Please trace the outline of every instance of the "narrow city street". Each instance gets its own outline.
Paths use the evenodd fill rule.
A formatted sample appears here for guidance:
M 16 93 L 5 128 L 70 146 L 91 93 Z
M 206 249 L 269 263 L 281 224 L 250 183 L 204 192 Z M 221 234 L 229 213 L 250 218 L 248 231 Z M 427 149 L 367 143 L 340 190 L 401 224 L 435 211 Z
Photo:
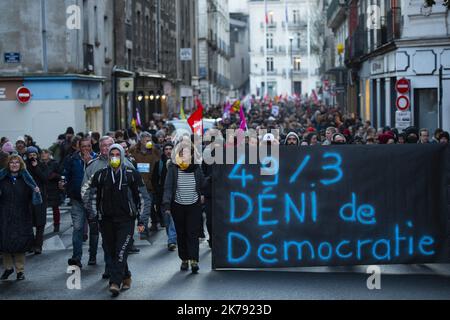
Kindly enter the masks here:
M 182 301 L 196 302 L 245 301 L 296 300 L 450 300 L 450 0 L 0 0 L 0 300 L 35 300 L 99 300 Z M 130 317 L 147 316 L 144 312 L 127 310 Z M 183 310 L 176 315 L 200 315 Z
M 148 240 L 137 240 L 136 245 L 142 251 L 129 257 L 129 263 L 133 278 L 132 288 L 118 297 L 118 299 L 155 300 L 284 300 L 317 299 L 450 299 L 450 264 L 381 266 L 381 290 L 369 290 L 366 285 L 369 275 L 365 266 L 343 267 L 288 268 L 277 270 L 211 270 L 211 252 L 206 241 L 200 244 L 200 272 L 196 275 L 179 270 L 179 260 L 176 252 L 167 252 L 167 238 L 162 228 Z M 73 300 L 112 299 L 108 289 L 108 281 L 100 279 L 104 268 L 102 249 L 99 247 L 98 266 L 87 266 L 87 256 L 83 260 L 81 290 L 67 288 L 66 282 L 70 275 L 66 273 L 67 261 L 71 254 L 71 243 L 72 231 L 68 207 L 62 210 L 63 221 L 60 234 L 56 235 L 51 232 L 53 228 L 48 227 L 42 256 L 27 255 L 26 280 L 21 282 L 14 280 L 0 282 L 0 300 L 16 299 Z M 84 244 L 84 253 L 88 251 L 88 245 Z

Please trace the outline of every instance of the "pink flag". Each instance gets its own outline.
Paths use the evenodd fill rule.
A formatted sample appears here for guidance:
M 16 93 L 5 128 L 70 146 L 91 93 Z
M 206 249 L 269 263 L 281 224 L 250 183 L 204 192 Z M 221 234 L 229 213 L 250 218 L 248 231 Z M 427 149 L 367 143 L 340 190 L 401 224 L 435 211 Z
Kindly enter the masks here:
M 247 125 L 245 116 L 243 108 L 243 106 L 241 105 L 239 114 L 240 116 L 240 121 L 241 119 L 240 125 L 240 129 L 244 131 L 247 131 Z
M 141 126 L 141 120 L 139 110 L 139 108 L 136 108 L 136 124 L 139 126 Z
M 318 97 L 315 90 L 313 88 L 312 93 L 312 98 L 314 103 L 317 104 L 319 103 L 318 98 Z

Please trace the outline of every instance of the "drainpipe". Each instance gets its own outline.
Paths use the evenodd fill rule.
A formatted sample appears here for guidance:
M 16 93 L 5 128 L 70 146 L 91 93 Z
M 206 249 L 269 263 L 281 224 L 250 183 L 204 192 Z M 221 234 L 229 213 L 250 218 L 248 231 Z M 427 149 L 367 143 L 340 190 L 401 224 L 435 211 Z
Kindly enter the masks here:
M 40 4 L 41 8 L 41 13 L 42 41 L 42 46 L 43 50 L 42 51 L 43 67 L 43 71 L 44 73 L 48 73 L 48 65 L 47 44 L 47 40 L 46 19 L 46 0 L 41 0 Z

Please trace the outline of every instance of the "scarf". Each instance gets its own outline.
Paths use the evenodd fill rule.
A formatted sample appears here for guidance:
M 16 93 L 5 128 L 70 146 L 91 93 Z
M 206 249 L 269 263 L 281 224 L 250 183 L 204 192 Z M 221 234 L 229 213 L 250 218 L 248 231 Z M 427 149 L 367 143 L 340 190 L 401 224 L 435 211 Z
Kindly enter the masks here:
M 36 182 L 34 180 L 30 174 L 27 170 L 23 170 L 19 172 L 19 176 L 21 176 L 24 180 L 24 181 L 32 190 L 33 191 L 32 202 L 33 205 L 39 205 L 43 203 L 42 197 L 40 192 L 35 192 L 35 190 L 34 190 L 37 186 Z M 0 170 L 0 181 L 2 180 L 9 175 L 9 170 L 5 169 L 1 169 L 3 170 Z

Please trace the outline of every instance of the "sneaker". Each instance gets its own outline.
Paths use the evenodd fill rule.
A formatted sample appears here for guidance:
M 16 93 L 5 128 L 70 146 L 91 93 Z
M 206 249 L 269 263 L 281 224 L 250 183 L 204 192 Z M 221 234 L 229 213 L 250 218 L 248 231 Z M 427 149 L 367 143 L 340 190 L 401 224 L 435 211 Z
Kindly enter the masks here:
M 17 279 L 18 281 L 25 280 L 25 277 L 23 272 L 19 272 L 18 274 L 17 272 Z
M 140 249 L 133 245 L 129 250 L 129 254 L 138 254 L 140 251 Z
M 11 270 L 5 270 L 3 274 L 0 279 L 1 280 L 3 281 L 8 279 L 11 274 L 14 273 L 14 269 L 9 269 Z
M 77 259 L 70 258 L 68 261 L 68 265 L 71 266 L 78 266 L 81 270 L 82 266 L 81 261 Z
M 36 249 L 35 249 L 34 253 L 35 255 L 39 255 L 42 254 L 42 249 L 40 248 Z
M 180 268 L 181 271 L 187 271 L 189 268 L 189 261 L 185 260 L 187 261 L 182 261 Z
M 176 244 L 170 243 L 172 244 L 168 244 L 168 250 L 171 251 L 175 251 L 177 247 Z
M 109 291 L 112 293 L 112 297 L 117 297 L 119 295 L 120 291 L 120 289 L 118 285 L 113 283 L 113 284 L 110 285 Z
M 122 289 L 123 291 L 128 290 L 132 287 L 131 286 L 132 281 L 131 277 L 127 279 L 125 279 L 123 280 L 122 285 Z
M 90 257 L 88 263 L 89 266 L 92 266 L 97 264 L 96 261 L 96 257 Z
M 199 270 L 199 266 L 197 261 L 193 260 L 191 262 L 191 270 L 193 274 L 197 274 Z

